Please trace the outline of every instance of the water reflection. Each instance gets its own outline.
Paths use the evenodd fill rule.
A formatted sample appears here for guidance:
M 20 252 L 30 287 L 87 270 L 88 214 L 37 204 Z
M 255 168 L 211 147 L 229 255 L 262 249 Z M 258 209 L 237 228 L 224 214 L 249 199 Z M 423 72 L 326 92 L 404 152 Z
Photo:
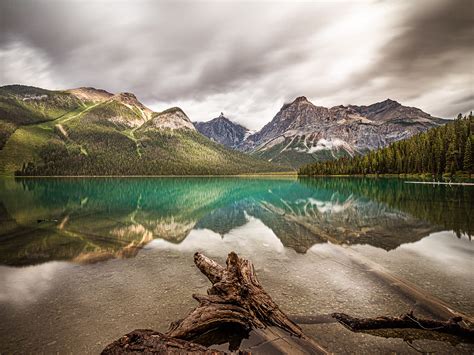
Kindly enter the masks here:
M 413 243 L 434 232 L 453 229 L 460 236 L 473 234 L 472 219 L 474 202 L 473 191 L 468 187 L 431 186 L 406 184 L 400 180 L 378 179 L 263 179 L 213 178 L 99 179 L 5 179 L 0 181 L 0 264 L 15 266 L 38 264 L 56 260 L 65 260 L 77 263 L 92 263 L 113 258 L 127 258 L 135 256 L 143 246 L 183 249 L 209 248 L 223 242 L 251 247 L 255 242 L 278 250 L 288 247 L 305 254 L 314 244 L 325 243 L 351 245 L 366 244 L 386 250 L 392 250 L 406 243 Z
M 48 262 L 40 265 L 17 268 L 11 268 L 0 265 L 0 285 L 3 285 L 0 289 L 0 302 L 7 303 L 13 303 L 22 305 L 36 301 L 41 295 L 50 289 L 58 270 L 69 267 L 68 263 L 60 262 Z
M 250 216 L 246 216 L 248 221 L 243 225 L 230 230 L 223 234 L 207 229 L 195 229 L 190 232 L 188 236 L 183 242 L 178 244 L 172 243 L 163 239 L 154 239 L 147 247 L 161 249 L 176 250 L 184 252 L 194 252 L 198 250 L 204 250 L 208 253 L 216 255 L 222 250 L 237 250 L 246 255 L 254 255 L 258 258 L 258 253 L 264 249 L 273 253 L 280 253 L 284 251 L 284 246 L 279 238 L 264 224 L 259 220 Z

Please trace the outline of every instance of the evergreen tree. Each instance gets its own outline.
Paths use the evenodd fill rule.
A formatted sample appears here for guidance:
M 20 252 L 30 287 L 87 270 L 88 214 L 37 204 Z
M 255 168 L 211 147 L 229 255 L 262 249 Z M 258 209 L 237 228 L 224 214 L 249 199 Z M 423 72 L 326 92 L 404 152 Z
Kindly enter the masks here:
M 446 152 L 446 167 L 445 171 L 448 173 L 453 174 L 456 172 L 457 168 L 457 164 L 456 155 L 457 151 L 456 149 L 456 145 L 454 141 L 451 141 L 448 146 L 448 148 Z
M 466 143 L 464 151 L 463 170 L 470 173 L 473 171 L 472 151 L 472 143 L 470 137 L 468 137 L 466 141 Z

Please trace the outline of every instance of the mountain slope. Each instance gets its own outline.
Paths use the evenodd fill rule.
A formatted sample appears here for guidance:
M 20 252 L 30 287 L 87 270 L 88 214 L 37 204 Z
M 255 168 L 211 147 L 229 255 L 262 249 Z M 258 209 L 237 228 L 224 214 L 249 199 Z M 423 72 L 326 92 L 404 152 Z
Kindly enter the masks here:
M 2 149 L 8 139 L 18 127 L 53 120 L 72 112 L 83 109 L 86 104 L 76 97 L 64 92 L 46 90 L 27 86 L 13 85 L 0 87 L 0 149 Z
M 288 170 L 242 153 L 230 150 L 208 139 L 197 132 L 189 119 L 181 109 L 174 108 L 158 113 L 153 112 L 140 103 L 134 95 L 129 93 L 113 94 L 91 88 L 82 88 L 65 91 L 50 91 L 36 88 L 19 86 L 0 87 L 1 126 L 0 130 L 5 143 L 0 150 L 0 174 L 11 175 L 18 171 L 21 175 L 137 175 L 232 174 L 268 172 Z
M 407 138 L 443 123 L 443 120 L 434 117 L 416 108 L 403 106 L 395 101 L 387 100 L 368 106 L 337 106 L 329 108 L 314 105 L 304 97 L 299 97 L 291 103 L 284 105 L 273 119 L 258 132 L 248 137 L 239 148 L 244 151 L 248 151 L 257 156 L 273 162 L 290 165 L 296 168 L 307 163 L 329 160 L 357 155 L 386 146 L 392 142 Z
M 452 175 L 462 172 L 468 175 L 474 172 L 471 153 L 474 140 L 474 116 L 470 115 L 452 121 L 441 127 L 437 127 L 404 140 L 395 142 L 386 147 L 371 152 L 364 156 L 359 156 L 349 159 L 321 162 L 304 166 L 299 169 L 300 175 L 375 174 L 427 174 L 438 175 L 447 174 Z
M 206 122 L 195 122 L 194 125 L 199 132 L 212 140 L 222 144 L 231 148 L 236 148 L 240 146 L 250 133 L 250 131 L 246 128 L 229 120 L 222 114 L 218 117 Z

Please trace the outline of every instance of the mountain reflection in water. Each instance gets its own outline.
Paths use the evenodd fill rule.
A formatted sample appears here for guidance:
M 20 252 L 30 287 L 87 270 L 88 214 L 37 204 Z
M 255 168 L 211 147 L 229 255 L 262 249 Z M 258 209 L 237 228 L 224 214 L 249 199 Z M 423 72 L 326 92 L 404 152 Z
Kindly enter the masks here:
M 253 245 L 248 239 L 257 239 L 261 246 L 272 242 L 275 248 L 291 248 L 300 253 L 306 253 L 313 245 L 321 243 L 346 244 L 367 244 L 377 248 L 392 250 L 403 244 L 415 242 L 437 231 L 454 230 L 458 236 L 474 234 L 473 221 L 474 193 L 466 186 L 436 186 L 407 184 L 397 179 L 329 178 L 321 179 L 201 178 L 60 178 L 56 179 L 0 179 L 0 263 L 4 265 L 21 266 L 61 260 L 83 263 L 92 263 L 113 258 L 126 258 L 135 256 L 143 246 L 175 245 L 179 246 L 188 238 L 195 238 L 207 230 L 207 238 L 240 238 L 239 243 Z M 185 244 L 206 251 L 206 239 L 198 238 L 200 242 Z M 240 233 L 231 233 L 245 228 L 245 237 Z

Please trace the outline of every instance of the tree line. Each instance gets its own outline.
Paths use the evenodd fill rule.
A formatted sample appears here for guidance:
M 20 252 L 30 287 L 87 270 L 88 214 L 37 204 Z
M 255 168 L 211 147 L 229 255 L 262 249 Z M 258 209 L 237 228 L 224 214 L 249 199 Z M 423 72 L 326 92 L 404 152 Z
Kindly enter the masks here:
M 445 175 L 451 176 L 457 173 L 473 174 L 474 170 L 473 158 L 474 130 L 474 117 L 471 113 L 463 117 L 460 113 L 456 119 L 442 126 L 434 128 L 405 140 L 395 142 L 384 148 L 372 151 L 365 155 L 349 158 L 345 157 L 336 160 L 320 162 L 306 165 L 300 168 L 298 172 L 301 175 L 333 175 L 398 174 L 430 174 L 438 176 Z
M 122 133 L 107 127 L 89 124 L 85 126 L 82 122 L 77 126 L 69 129 L 68 134 L 69 139 L 63 139 L 57 134 L 48 140 L 48 145 L 43 146 L 37 151 L 38 161 L 25 163 L 15 172 L 16 176 L 82 176 L 98 175 L 102 176 L 119 175 L 233 175 L 247 173 L 255 173 L 283 171 L 287 169 L 239 152 L 233 151 L 221 145 L 211 141 L 197 132 L 179 131 L 174 132 L 158 130 L 142 133 L 135 133 L 137 141 L 132 140 Z M 137 154 L 137 149 L 141 151 L 141 156 Z

